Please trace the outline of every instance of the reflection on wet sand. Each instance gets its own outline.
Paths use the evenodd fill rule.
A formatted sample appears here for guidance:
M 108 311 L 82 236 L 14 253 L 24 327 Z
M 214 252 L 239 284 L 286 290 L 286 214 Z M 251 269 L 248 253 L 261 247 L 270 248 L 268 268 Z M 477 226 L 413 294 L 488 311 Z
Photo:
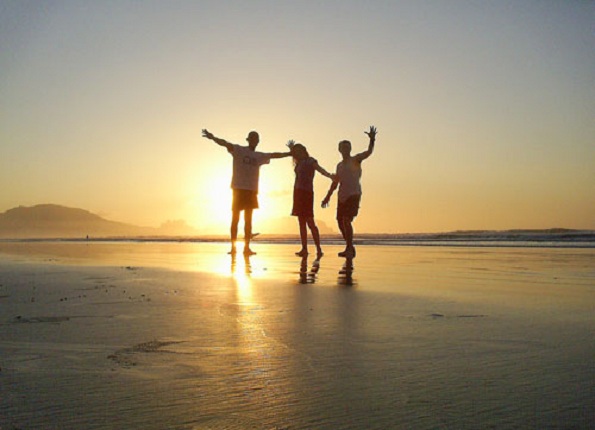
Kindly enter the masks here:
M 263 270 L 263 261 L 262 256 L 255 257 L 231 255 L 231 284 L 230 297 L 225 304 L 228 328 L 222 332 L 221 338 L 228 347 L 225 353 L 213 358 L 221 366 L 219 372 L 212 373 L 221 400 L 219 404 L 220 416 L 229 416 L 229 409 L 260 410 L 264 405 L 275 410 L 283 410 L 285 404 L 297 404 L 292 387 L 296 381 L 287 371 L 287 363 L 292 362 L 291 351 L 275 334 L 280 326 L 276 318 L 281 315 L 271 303 L 269 294 L 263 295 L 260 282 L 266 279 L 268 272 Z M 239 416 L 237 424 L 233 423 L 229 426 L 221 422 L 218 415 L 211 428 L 262 428 L 257 424 L 262 417 L 252 417 L 247 414 L 248 418 Z M 218 323 L 225 324 L 225 320 Z
M 250 255 L 244 254 L 242 259 L 239 263 L 235 253 L 231 255 L 231 272 L 233 275 L 242 274 L 249 275 L 251 274 L 251 270 Z
M 353 263 L 329 251 L 313 285 L 301 285 L 294 266 L 304 265 L 307 279 L 312 260 L 303 263 L 292 254 L 293 245 L 259 245 L 259 255 L 230 261 L 226 244 L 73 244 L 71 250 L 64 244 L 16 244 L 16 258 L 9 244 L 0 242 L 0 378 L 0 428 L 119 428 L 336 429 L 375 428 L 472 428 L 499 427 L 523 428 L 589 428 L 593 399 L 592 379 L 593 327 L 592 297 L 595 260 L 594 250 L 515 249 L 511 248 L 367 247 L 358 257 L 357 288 L 355 284 Z M 130 301 L 130 295 L 152 299 Z
M 308 255 L 302 257 L 300 265 L 299 277 L 299 281 L 301 284 L 314 283 L 316 280 L 317 275 L 320 269 L 320 258 L 315 259 L 312 264 L 312 268 L 308 269 Z
M 339 285 L 352 286 L 356 285 L 356 282 L 353 277 L 354 266 L 353 265 L 353 258 L 346 258 L 344 264 L 339 272 L 338 281 L 337 281 Z
M 250 258 L 248 255 L 244 255 L 239 261 L 234 253 L 231 256 L 231 273 L 236 286 L 237 301 L 239 305 L 248 304 L 252 303 L 252 296 L 251 275 L 252 271 L 251 267 Z

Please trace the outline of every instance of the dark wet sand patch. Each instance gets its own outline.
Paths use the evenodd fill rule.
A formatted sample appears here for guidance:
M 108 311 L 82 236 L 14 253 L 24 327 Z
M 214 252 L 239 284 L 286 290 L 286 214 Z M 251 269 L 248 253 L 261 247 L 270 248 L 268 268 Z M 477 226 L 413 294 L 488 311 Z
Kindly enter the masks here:
M 138 365 L 138 361 L 136 358 L 140 354 L 162 353 L 171 354 L 177 354 L 176 351 L 169 350 L 164 348 L 168 346 L 183 343 L 183 341 L 162 341 L 154 340 L 137 344 L 130 347 L 117 350 L 114 354 L 110 354 L 107 358 L 119 365 L 126 368 Z

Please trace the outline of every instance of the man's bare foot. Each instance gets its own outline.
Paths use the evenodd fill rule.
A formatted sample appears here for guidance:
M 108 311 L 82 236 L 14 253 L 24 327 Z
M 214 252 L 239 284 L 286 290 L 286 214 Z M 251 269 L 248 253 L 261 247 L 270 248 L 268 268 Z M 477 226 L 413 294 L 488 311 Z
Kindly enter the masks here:
M 236 247 L 232 247 L 230 251 L 227 253 L 230 255 L 235 255 L 237 252 Z
M 244 249 L 243 253 L 245 256 L 256 255 L 256 252 L 253 251 L 249 248 L 245 248 L 247 249 Z
M 308 255 L 308 253 L 307 249 L 303 249 L 300 251 L 295 253 L 296 257 L 297 256 L 303 257 Z

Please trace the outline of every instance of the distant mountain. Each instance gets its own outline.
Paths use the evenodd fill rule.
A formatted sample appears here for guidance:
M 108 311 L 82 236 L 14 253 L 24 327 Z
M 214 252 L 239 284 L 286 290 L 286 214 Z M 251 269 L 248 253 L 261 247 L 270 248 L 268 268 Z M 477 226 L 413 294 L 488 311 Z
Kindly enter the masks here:
M 0 213 L 0 239 L 15 239 L 84 238 L 88 237 L 93 239 L 102 238 L 145 237 L 153 238 L 162 237 L 197 237 L 199 232 L 182 220 L 170 220 L 165 222 L 158 228 L 140 226 L 107 220 L 84 209 L 73 208 L 52 204 L 41 204 L 29 207 L 21 206 Z M 263 236 L 286 234 L 299 235 L 297 223 L 295 216 L 271 220 L 267 223 L 260 223 L 257 229 Z M 321 234 L 332 234 L 335 232 L 321 220 L 316 220 Z
M 30 207 L 17 207 L 0 214 L 0 238 L 84 238 L 88 236 L 92 238 L 150 236 L 171 235 L 188 235 L 196 233 L 182 221 L 171 221 L 166 223 L 160 228 L 141 227 L 129 224 L 111 221 L 105 219 L 86 210 L 50 204 L 42 204 Z

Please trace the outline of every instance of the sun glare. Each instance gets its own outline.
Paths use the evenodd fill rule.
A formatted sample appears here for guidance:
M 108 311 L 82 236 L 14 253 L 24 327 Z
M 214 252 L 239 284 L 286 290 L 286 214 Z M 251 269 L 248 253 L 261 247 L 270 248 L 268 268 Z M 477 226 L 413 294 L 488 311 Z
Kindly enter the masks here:
M 229 225 L 231 217 L 231 210 L 232 192 L 229 185 L 231 180 L 225 173 L 219 172 L 206 173 L 202 178 L 194 178 L 190 198 L 193 215 L 193 224 L 200 230 L 202 234 L 211 234 L 215 235 L 226 234 L 229 232 Z
M 214 182 L 209 184 L 209 191 L 206 197 L 206 210 L 204 215 L 208 217 L 211 220 L 219 222 L 224 221 L 226 225 L 229 224 L 231 213 L 232 191 L 227 183 Z
M 252 302 L 251 272 L 250 263 L 249 258 L 238 257 L 234 256 L 232 262 L 232 276 L 236 283 L 238 298 L 242 304 L 248 304 Z
M 208 234 L 221 235 L 228 234 L 231 217 L 232 193 L 230 186 L 230 178 L 227 172 L 217 173 L 201 181 L 195 187 L 191 197 L 194 214 L 192 223 Z M 259 196 L 259 209 L 254 211 L 253 220 L 255 229 L 259 232 L 259 226 L 267 225 L 276 219 L 287 215 L 291 202 L 286 202 L 279 197 L 279 191 L 275 191 L 276 184 L 269 181 L 265 178 L 261 178 Z M 243 238 L 243 214 L 240 220 L 238 235 Z

